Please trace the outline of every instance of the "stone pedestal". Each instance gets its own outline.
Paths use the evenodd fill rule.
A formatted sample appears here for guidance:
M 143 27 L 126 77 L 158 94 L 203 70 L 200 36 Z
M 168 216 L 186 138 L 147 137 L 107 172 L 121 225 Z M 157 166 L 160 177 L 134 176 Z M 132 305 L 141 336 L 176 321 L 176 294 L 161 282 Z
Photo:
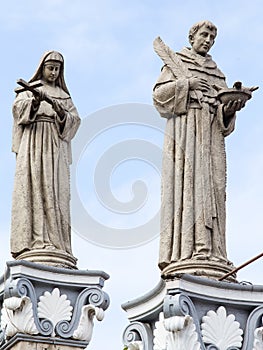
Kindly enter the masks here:
M 78 346 L 74 343 L 73 342 L 70 346 L 70 341 L 68 341 L 68 345 L 61 344 L 60 342 L 55 339 L 47 339 L 43 337 L 36 337 L 36 339 L 31 337 L 24 337 L 20 335 L 21 336 L 16 336 L 2 349 L 23 350 L 82 350 L 86 348 L 86 344 L 82 343 L 82 346 Z
M 130 323 L 123 332 L 123 342 L 129 349 L 146 350 L 178 350 L 182 349 L 193 350 L 222 350 L 231 349 L 254 350 L 263 349 L 263 286 L 254 286 L 250 284 L 224 282 L 183 274 L 166 281 L 161 280 L 157 287 L 145 295 L 122 305 L 128 316 Z
M 63 251 L 55 249 L 54 250 L 42 249 L 35 249 L 37 250 L 33 250 L 27 251 L 19 255 L 16 259 L 19 260 L 28 261 L 40 264 L 57 267 L 60 268 L 73 269 L 77 269 L 77 259 L 72 255 Z
M 0 349 L 5 350 L 32 350 L 68 350 L 73 349 L 78 350 L 86 348 L 92 337 L 94 318 L 101 321 L 109 304 L 109 296 L 102 290 L 105 280 L 110 277 L 103 271 L 88 271 L 72 270 L 43 265 L 21 260 L 7 262 L 7 269 L 0 281 L 1 332 Z
M 175 275 L 182 274 L 189 274 L 201 277 L 216 279 L 218 279 L 224 276 L 230 272 L 235 268 L 232 263 L 228 262 L 227 261 L 223 262 L 212 260 L 211 261 L 207 260 L 187 259 L 183 261 L 175 262 L 171 263 L 162 270 L 162 276 L 166 279 L 171 278 Z M 236 274 L 231 274 L 227 279 L 227 281 L 232 282 L 236 282 Z

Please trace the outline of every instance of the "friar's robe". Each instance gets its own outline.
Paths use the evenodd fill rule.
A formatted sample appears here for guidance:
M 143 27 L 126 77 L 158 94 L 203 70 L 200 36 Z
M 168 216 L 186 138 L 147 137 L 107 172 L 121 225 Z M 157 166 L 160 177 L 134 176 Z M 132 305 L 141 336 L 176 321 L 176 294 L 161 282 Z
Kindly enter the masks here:
M 69 168 L 71 161 L 71 140 L 74 136 L 80 124 L 80 119 L 69 95 L 58 86 L 49 91 L 47 85 L 41 88 L 53 98 L 63 103 L 65 115 L 61 120 L 50 104 L 42 100 L 39 107 L 36 111 L 32 105 L 33 97 L 31 92 L 22 92 L 17 95 L 13 105 L 14 126 L 13 131 L 13 151 L 17 154 L 16 161 L 16 168 L 12 209 L 11 242 L 11 252 L 14 257 L 27 250 L 38 249 L 57 249 L 71 254 L 70 211 L 70 183 Z
M 167 118 L 167 124 L 165 133 L 163 153 L 162 188 L 160 254 L 159 265 L 161 269 L 173 262 L 181 261 L 194 258 L 199 259 L 211 259 L 219 261 L 227 261 L 225 237 L 225 204 L 226 182 L 226 159 L 224 138 L 234 130 L 235 114 L 225 122 L 223 115 L 222 106 L 216 97 L 218 89 L 226 87 L 225 77 L 209 54 L 206 57 L 193 53 L 189 48 L 185 48 L 177 54 L 187 72 L 187 76 L 175 76 L 167 66 L 163 67 L 161 74 L 154 88 L 153 97 L 155 105 L 161 116 Z M 193 91 L 189 89 L 189 78 L 194 76 L 206 79 L 210 87 L 208 92 L 203 92 L 199 90 Z

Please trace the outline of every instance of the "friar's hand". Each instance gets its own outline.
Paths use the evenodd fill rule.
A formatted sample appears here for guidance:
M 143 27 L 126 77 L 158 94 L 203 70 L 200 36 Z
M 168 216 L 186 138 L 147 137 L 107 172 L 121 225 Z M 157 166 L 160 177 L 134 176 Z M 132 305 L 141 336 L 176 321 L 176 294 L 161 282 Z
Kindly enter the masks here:
M 226 105 L 225 104 L 223 108 L 224 116 L 227 117 L 232 116 L 236 112 L 240 110 L 245 106 L 245 102 L 239 99 L 240 100 L 230 100 Z
M 193 77 L 189 79 L 189 86 L 191 90 L 195 90 L 208 91 L 210 87 L 208 83 L 205 79 L 197 77 Z

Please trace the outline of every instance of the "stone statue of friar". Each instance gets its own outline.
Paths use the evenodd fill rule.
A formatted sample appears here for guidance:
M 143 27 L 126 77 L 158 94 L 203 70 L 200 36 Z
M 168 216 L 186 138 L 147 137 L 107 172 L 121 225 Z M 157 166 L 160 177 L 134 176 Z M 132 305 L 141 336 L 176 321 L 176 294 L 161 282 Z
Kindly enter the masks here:
M 165 62 L 161 74 L 154 87 L 153 96 L 154 104 L 161 116 L 167 119 L 163 151 L 161 227 L 159 266 L 165 276 L 177 271 L 201 274 L 209 266 L 207 275 L 214 270 L 214 265 L 227 267 L 225 273 L 232 267 L 227 258 L 225 232 L 226 163 L 225 144 L 225 137 L 232 133 L 235 127 L 236 113 L 244 107 L 245 99 L 232 99 L 222 104 L 218 98 L 219 91 L 227 88 L 225 77 L 208 53 L 215 41 L 217 30 L 216 26 L 208 21 L 202 21 L 192 26 L 189 32 L 189 41 L 192 47 L 184 47 L 181 52 L 175 53 L 158 37 L 154 43 L 155 50 Z
M 59 258 L 56 265 L 56 256 L 70 257 L 72 253 L 71 248 L 70 203 L 70 183 L 69 169 L 71 162 L 71 140 L 75 135 L 80 124 L 80 119 L 71 98 L 64 79 L 64 58 L 59 52 L 51 51 L 44 54 L 34 75 L 28 83 L 21 84 L 22 88 L 16 90 L 17 94 L 13 106 L 14 125 L 13 130 L 13 152 L 17 154 L 12 209 L 11 240 L 11 253 L 14 258 L 41 262 L 38 257 L 43 256 L 42 260 L 48 264 L 60 266 Z M 45 260 L 45 256 L 49 256 L 51 260 Z

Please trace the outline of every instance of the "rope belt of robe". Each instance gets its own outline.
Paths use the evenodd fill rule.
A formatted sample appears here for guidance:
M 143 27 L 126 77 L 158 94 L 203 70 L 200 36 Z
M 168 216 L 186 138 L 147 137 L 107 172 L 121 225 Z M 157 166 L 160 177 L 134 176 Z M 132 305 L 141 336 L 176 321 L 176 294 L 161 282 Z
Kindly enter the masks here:
M 55 123 L 54 116 L 38 115 L 37 115 L 34 121 L 35 122 L 44 122 Z

